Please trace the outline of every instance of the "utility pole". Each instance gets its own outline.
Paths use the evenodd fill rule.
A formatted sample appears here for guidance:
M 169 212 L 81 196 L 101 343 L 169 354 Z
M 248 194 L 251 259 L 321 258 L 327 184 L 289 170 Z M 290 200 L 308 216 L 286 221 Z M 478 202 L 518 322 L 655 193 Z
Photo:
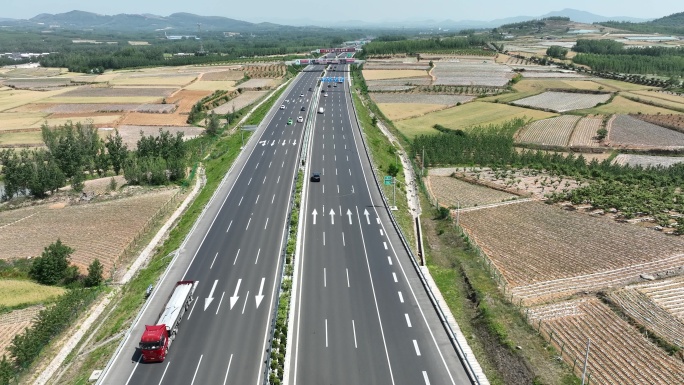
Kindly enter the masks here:
M 393 177 L 393 206 L 396 207 L 396 177 Z
M 421 162 L 421 176 L 424 176 L 424 167 L 425 149 L 423 145 L 423 148 Z
M 587 371 L 588 356 L 589 354 L 591 341 L 589 337 L 587 344 L 586 352 L 585 355 L 584 366 L 582 376 L 582 385 L 586 384 L 585 383 L 586 369 Z

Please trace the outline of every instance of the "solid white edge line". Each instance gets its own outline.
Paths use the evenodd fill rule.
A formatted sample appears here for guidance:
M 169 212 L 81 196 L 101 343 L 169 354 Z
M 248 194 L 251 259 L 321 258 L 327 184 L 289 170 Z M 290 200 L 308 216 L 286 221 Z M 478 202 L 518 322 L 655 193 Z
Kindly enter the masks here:
M 412 294 L 426 326 L 433 340 L 434 346 L 439 354 L 445 369 L 451 380 L 451 383 L 455 385 L 455 381 L 444 356 L 428 323 L 426 317 L 414 291 L 411 285 L 401 261 L 397 258 L 398 263 L 403 274 L 406 279 L 407 285 Z M 363 179 L 370 197 L 371 203 L 376 214 L 378 222 L 387 234 L 387 230 L 384 225 L 379 219 L 378 211 L 373 200 L 373 196 L 371 192 L 361 158 L 361 153 L 357 141 L 357 136 L 362 134 L 358 131 L 362 130 L 351 117 L 350 109 L 347 107 L 347 111 L 352 128 L 356 127 L 356 130 L 352 129 L 354 141 L 357 148 L 356 154 L 361 164 L 361 170 L 364 177 Z M 391 243 L 389 243 L 395 257 L 398 256 L 394 247 Z M 353 100 L 349 100 L 348 104 L 351 104 L 353 109 Z M 372 164 L 370 166 L 372 169 Z

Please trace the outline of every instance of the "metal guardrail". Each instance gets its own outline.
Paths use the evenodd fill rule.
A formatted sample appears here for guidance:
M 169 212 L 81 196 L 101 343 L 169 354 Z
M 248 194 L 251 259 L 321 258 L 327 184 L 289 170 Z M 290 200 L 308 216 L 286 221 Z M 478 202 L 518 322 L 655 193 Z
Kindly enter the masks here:
M 456 338 L 455 334 L 435 296 L 417 262 L 416 258 L 411 249 L 401 229 L 389 208 L 389 202 L 382 189 L 377 175 L 374 168 L 371 167 L 375 183 L 382 197 L 384 206 L 388 213 L 393 226 L 397 232 L 402 242 L 403 247 L 407 252 L 414 268 L 417 273 L 426 292 L 433 306 L 436 310 L 441 323 L 448 335 L 450 340 L 456 351 L 461 362 L 465 365 L 467 373 L 470 379 L 472 384 L 480 385 L 481 383 L 470 363 L 467 356 L 462 347 Z M 366 155 L 373 166 L 372 156 L 366 144 L 358 115 L 354 107 L 354 114 Z M 351 86 L 347 90 L 354 106 Z

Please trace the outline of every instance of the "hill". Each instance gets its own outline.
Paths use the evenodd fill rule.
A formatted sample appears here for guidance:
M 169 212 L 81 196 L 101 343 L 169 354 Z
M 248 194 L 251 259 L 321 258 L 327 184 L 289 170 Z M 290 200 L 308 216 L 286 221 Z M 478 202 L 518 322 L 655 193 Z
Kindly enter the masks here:
M 617 22 L 613 21 L 600 23 L 606 26 L 622 29 L 635 32 L 646 33 L 660 33 L 667 34 L 684 35 L 684 12 L 680 12 L 674 14 L 650 21 L 641 23 L 623 22 Z
M 5 25 L 22 28 L 43 28 L 73 30 L 112 31 L 148 32 L 159 30 L 165 30 L 175 33 L 196 33 L 199 23 L 203 31 L 250 31 L 262 29 L 273 29 L 275 25 L 264 25 L 247 22 L 224 17 L 195 15 L 190 13 L 175 13 L 166 17 L 149 14 L 127 14 L 105 15 L 75 10 L 70 12 L 55 14 L 40 14 L 28 20 L 4 20 Z

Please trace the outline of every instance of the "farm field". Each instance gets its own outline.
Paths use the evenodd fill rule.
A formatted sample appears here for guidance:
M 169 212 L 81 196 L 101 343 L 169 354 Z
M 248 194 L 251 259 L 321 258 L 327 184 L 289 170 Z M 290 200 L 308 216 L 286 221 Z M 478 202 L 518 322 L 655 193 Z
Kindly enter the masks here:
M 433 82 L 429 76 L 426 75 L 421 77 L 416 77 L 396 79 L 370 80 L 366 81 L 369 91 L 373 92 L 390 91 L 403 91 L 412 89 L 416 86 L 425 86 L 429 85 Z
M 109 81 L 110 84 L 114 86 L 172 86 L 181 87 L 188 85 L 196 79 L 196 77 L 182 74 L 180 76 L 177 74 L 161 74 L 158 76 L 129 76 L 125 77 L 121 76 L 116 77 Z
M 123 118 L 118 121 L 118 125 L 123 126 L 131 126 L 135 125 L 144 126 L 187 126 L 187 115 L 175 114 L 155 114 L 132 112 L 125 115 Z M 115 125 L 113 124 L 108 126 L 111 127 Z
M 280 83 L 278 80 L 272 79 L 254 79 L 254 78 L 238 85 L 237 87 L 246 89 L 253 88 L 269 88 L 274 87 Z
M 377 103 L 377 105 L 384 115 L 395 123 L 401 120 L 408 119 L 424 115 L 429 113 L 447 108 L 447 105 L 437 104 L 409 103 Z
M 667 311 L 672 314 L 680 320 L 684 322 L 684 308 L 683 304 L 684 298 L 684 277 L 678 277 L 665 280 L 648 283 L 636 286 L 635 289 L 646 295 L 654 302 Z
M 684 98 L 680 97 L 681 101 L 677 100 L 673 100 L 667 98 L 663 98 L 659 97 L 659 93 L 654 92 L 650 91 L 636 91 L 634 92 L 623 92 L 622 95 L 628 96 L 636 99 L 645 103 L 652 103 L 658 106 L 665 108 L 676 110 L 680 110 L 684 111 Z
M 60 99 L 63 98 L 69 99 L 74 98 L 102 98 L 141 97 L 149 97 L 158 98 L 167 97 L 176 92 L 178 88 L 149 87 L 89 87 L 85 86 L 69 90 L 61 95 Z
M 201 77 L 201 81 L 236 81 L 241 80 L 244 76 L 244 72 L 240 70 L 234 69 L 225 70 L 213 71 L 204 73 Z M 237 68 L 241 66 L 236 66 L 233 68 Z
M 635 114 L 639 113 L 644 114 L 674 114 L 678 113 L 672 110 L 645 104 L 629 100 L 618 95 L 609 103 L 601 106 L 583 110 L 578 110 L 577 113 L 584 114 L 600 114 L 604 115 L 617 114 Z
M 684 132 L 684 115 L 680 114 L 672 114 L 650 115 L 646 115 L 642 114 L 640 115 L 631 115 L 631 116 L 644 121 L 665 127 L 675 129 L 681 132 Z
M 41 133 L 40 131 L 23 131 L 21 132 L 0 133 L 0 147 L 28 146 L 29 147 L 43 147 L 43 143 Z
M 165 188 L 143 194 L 103 201 L 63 207 L 57 205 L 52 210 L 48 204 L 0 212 L 0 218 L 9 215 L 15 220 L 0 229 L 0 242 L 3 246 L 1 259 L 23 258 L 40 255 L 44 248 L 59 238 L 64 244 L 75 249 L 71 259 L 72 263 L 79 267 L 82 273 L 96 257 L 103 263 L 105 277 L 109 276 L 119 261 L 119 257 L 134 238 L 157 212 L 178 193 L 178 189 Z M 24 217 L 16 221 L 17 217 Z
M 524 78 L 517 83 L 512 87 L 516 92 L 489 97 L 481 99 L 484 101 L 494 101 L 498 99 L 499 102 L 506 103 L 532 96 L 542 93 L 549 89 L 560 90 L 564 89 L 573 90 L 597 90 L 602 86 L 590 80 L 576 80 L 554 79 L 526 79 Z M 605 90 L 608 88 L 604 86 Z
M 0 132 L 4 131 L 22 129 L 33 126 L 36 124 L 40 125 L 49 114 L 35 112 L 33 113 L 22 113 L 10 112 L 8 113 L 0 113 Z
M 469 183 L 450 176 L 437 176 L 429 175 L 426 179 L 426 184 L 431 195 L 436 198 L 441 206 L 457 208 L 458 207 L 463 208 L 479 206 L 497 203 L 517 198 L 516 195 L 474 184 Z
M 607 141 L 610 145 L 617 146 L 647 148 L 675 148 L 684 146 L 684 133 L 679 132 L 637 119 L 628 115 L 618 115 L 609 122 Z
M 641 285 L 631 285 L 625 288 L 609 293 L 608 297 L 612 302 L 620 307 L 623 312 L 653 333 L 674 345 L 684 347 L 684 321 L 651 299 L 649 295 L 640 290 Z M 681 310 L 684 306 L 684 281 L 680 280 L 663 280 L 643 285 L 654 291 L 661 299 L 674 304 Z
M 513 102 L 513 104 L 530 107 L 546 109 L 558 112 L 563 112 L 572 110 L 585 109 L 593 107 L 600 103 L 604 103 L 610 98 L 610 94 L 586 94 L 574 93 L 552 92 L 548 91 L 541 94 L 518 100 Z
M 538 202 L 525 202 L 517 204 L 464 212 L 460 216 L 461 225 L 471 238 L 479 245 L 503 276 L 516 303 L 520 301 L 525 304 L 538 303 L 569 296 L 580 292 L 601 290 L 638 281 L 640 274 L 653 274 L 680 266 L 684 263 L 684 239 L 674 238 L 655 231 L 563 210 L 558 207 Z
M 70 90 L 69 88 L 59 89 L 60 90 L 38 92 L 36 91 L 23 90 L 5 89 L 0 90 L 0 112 L 5 112 L 24 105 L 32 103 L 45 102 L 51 98 L 56 97 Z
M 225 81 L 212 81 L 200 80 L 202 81 L 197 81 L 183 88 L 186 90 L 201 90 L 208 91 L 223 90 L 232 91 L 235 87 L 236 82 L 231 80 Z
M 459 103 L 463 103 L 471 101 L 476 98 L 474 96 L 462 95 L 415 94 L 395 93 L 375 93 L 370 96 L 377 103 L 396 103 L 419 104 L 436 104 L 448 106 L 453 106 Z
M 58 114 L 59 115 L 52 115 L 40 122 L 37 122 L 29 127 L 36 130 L 40 135 L 40 129 L 43 123 L 47 122 L 48 126 L 53 127 L 63 125 L 71 122 L 75 124 L 79 122 L 83 124 L 90 123 L 97 127 L 114 125 L 120 120 L 122 115 L 104 114 L 81 116 L 68 114 L 65 118 Z
M 518 135 L 516 141 L 520 143 L 527 143 L 550 146 L 564 147 L 568 145 L 575 126 L 581 117 L 572 115 L 563 115 L 556 117 L 535 121 L 523 128 Z
M 619 154 L 613 161 L 615 164 L 648 167 L 658 167 L 656 166 L 668 167 L 678 163 L 684 162 L 684 157 L 651 156 L 646 155 L 624 154 Z
M 54 299 L 67 291 L 63 287 L 41 285 L 32 281 L 27 280 L 5 279 L 0 279 L 0 306 L 11 307 L 26 304 L 39 304 Z
M 204 132 L 204 128 L 184 125 L 175 126 L 155 125 L 131 125 L 125 124 L 118 127 L 119 134 L 121 135 L 123 142 L 127 145 L 129 149 L 137 149 L 137 141 L 139 140 L 141 130 L 146 137 L 151 135 L 158 136 L 160 128 L 171 133 L 171 135 L 175 136 L 177 132 L 184 132 L 184 139 L 193 138 L 200 135 Z M 101 130 L 99 134 L 103 137 L 106 137 L 113 133 L 112 129 Z
M 684 96 L 680 96 L 669 92 L 660 92 L 648 90 L 649 91 L 633 91 L 632 94 L 643 96 L 652 97 L 652 98 L 665 100 L 673 102 L 680 104 L 684 107 Z
M 396 127 L 405 135 L 410 138 L 423 134 L 434 134 L 438 132 L 433 127 L 436 123 L 452 129 L 465 129 L 475 126 L 501 123 L 516 118 L 526 118 L 534 120 L 543 119 L 556 116 L 556 114 L 544 111 L 534 110 L 502 104 L 475 101 L 473 102 L 431 113 L 415 118 L 396 122 Z
M 506 85 L 513 76 L 512 70 L 506 66 L 497 64 L 490 58 L 483 63 L 482 59 L 477 60 L 473 59 L 460 59 L 456 62 L 435 62 L 435 66 L 430 73 L 436 78 L 432 85 L 446 85 L 469 86 L 473 85 L 484 86 L 502 87 Z
M 8 353 L 6 349 L 10 346 L 11 342 L 15 336 L 31 325 L 38 314 L 44 307 L 39 305 L 37 305 L 0 315 L 0 356 Z
M 364 65 L 364 70 L 408 70 L 429 71 L 430 67 L 428 63 L 409 62 L 395 61 L 381 61 L 370 59 Z
M 579 361 L 574 370 L 581 375 L 582 365 L 588 339 L 591 339 L 591 348 L 588 362 L 587 373 L 591 375 L 590 384 L 606 384 L 639 385 L 645 384 L 666 385 L 684 383 L 684 363 L 676 358 L 669 356 L 662 350 L 649 341 L 630 325 L 616 315 L 605 305 L 595 298 L 577 300 L 557 305 L 530 309 L 529 315 L 531 324 L 536 326 L 540 322 L 547 335 L 553 330 L 554 343 L 559 350 L 562 345 L 564 353 L 563 359 L 571 366 L 575 357 Z
M 582 117 L 577 123 L 573 131 L 569 141 L 569 147 L 600 147 L 600 142 L 597 138 L 597 132 L 602 126 L 604 120 L 600 117 L 590 117 Z
M 599 84 L 613 88 L 620 91 L 632 91 L 653 89 L 655 88 L 652 86 L 643 85 L 626 82 L 610 79 L 597 78 L 594 81 Z
M 227 114 L 232 112 L 237 111 L 253 103 L 260 99 L 267 94 L 267 91 L 243 91 L 240 95 L 224 104 L 212 110 L 217 114 Z
M 514 194 L 531 196 L 535 199 L 540 200 L 545 199 L 545 195 L 552 193 L 560 193 L 567 192 L 580 187 L 580 183 L 576 179 L 553 176 L 549 173 L 530 169 L 522 169 L 500 170 L 483 167 L 460 167 L 462 168 L 442 169 L 430 169 L 430 174 L 436 172 L 444 173 L 436 170 L 451 170 L 448 175 L 455 173 L 456 177 L 501 190 L 505 190 Z M 588 159 L 591 154 L 586 154 Z M 567 154 L 559 153 L 564 156 Z M 582 186 L 587 185 L 584 182 Z
M 419 77 L 427 75 L 425 70 L 413 70 L 415 69 L 407 70 L 372 70 L 364 69 L 362 73 L 365 80 L 373 80 L 396 79 L 402 78 Z
M 172 113 L 176 107 L 174 104 L 101 104 L 90 103 L 92 104 L 70 104 L 48 105 L 43 111 L 47 113 L 56 114 L 69 114 L 92 113 L 123 112 L 135 112 L 158 113 Z

